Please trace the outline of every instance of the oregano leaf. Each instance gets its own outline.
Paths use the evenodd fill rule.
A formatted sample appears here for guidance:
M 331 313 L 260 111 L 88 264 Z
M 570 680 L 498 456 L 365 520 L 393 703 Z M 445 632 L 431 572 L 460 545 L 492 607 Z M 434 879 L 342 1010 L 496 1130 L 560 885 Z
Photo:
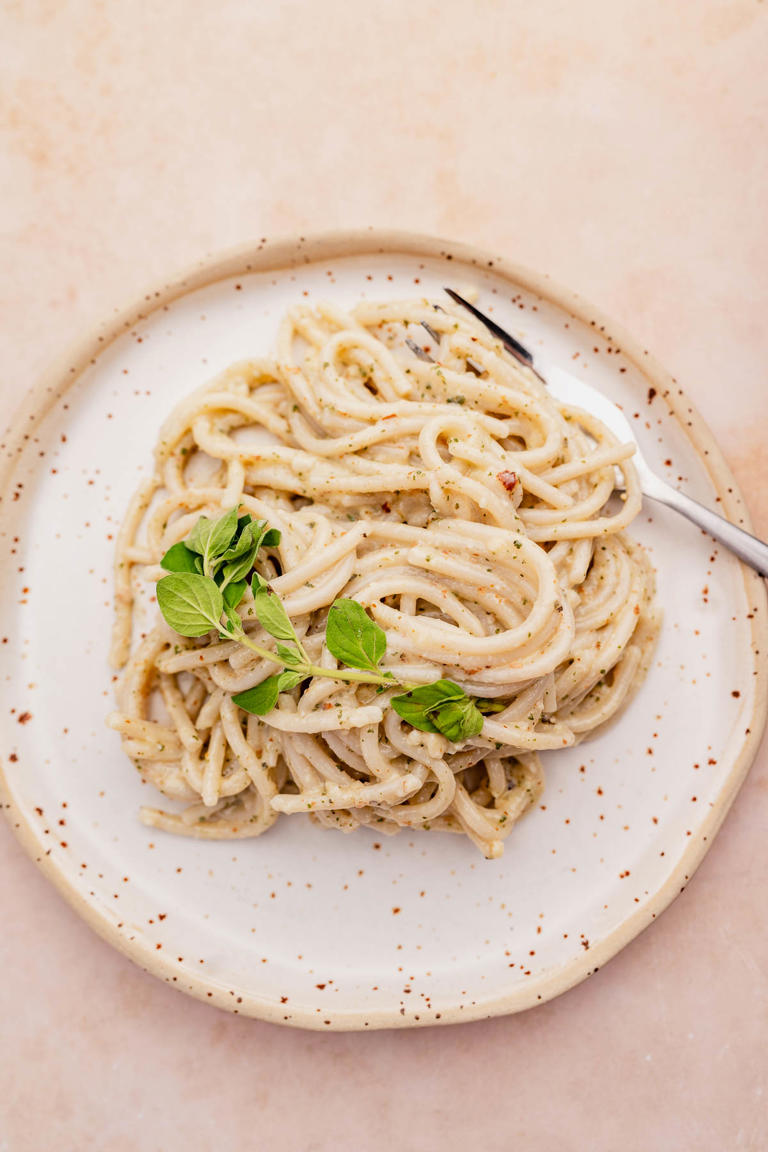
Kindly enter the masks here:
M 418 730 L 430 733 L 435 733 L 439 731 L 432 722 L 427 711 L 422 704 L 409 698 L 409 693 L 402 695 L 391 698 L 391 704 L 393 708 L 402 719 Z
M 461 699 L 447 701 L 430 712 L 430 718 L 436 727 L 446 738 L 455 743 L 468 739 L 480 733 L 484 724 L 483 716 L 471 698 L 465 695 Z
M 265 715 L 275 708 L 280 691 L 289 691 L 307 678 L 304 674 L 287 670 L 269 677 L 258 685 L 243 692 L 233 695 L 233 702 L 248 712 L 257 715 Z
M 270 676 L 259 684 L 254 687 L 233 695 L 232 701 L 247 712 L 256 715 L 265 715 L 273 710 L 277 702 L 279 691 L 279 682 L 281 674 L 276 674 Z
M 335 601 L 329 611 L 326 629 L 326 645 L 333 656 L 348 666 L 364 670 L 377 671 L 379 663 L 386 650 L 386 635 L 358 602 L 352 599 L 339 598 Z
M 247 580 L 237 580 L 228 584 L 223 588 L 222 593 L 225 610 L 229 613 L 234 612 L 241 601 L 247 587 Z
M 239 557 L 224 564 L 221 573 L 225 581 L 238 581 L 249 574 L 253 566 L 258 550 L 258 545 L 253 545 L 251 548 Z
M 441 679 L 430 684 L 420 686 L 406 693 L 392 698 L 391 703 L 398 715 L 419 730 L 427 732 L 442 731 L 439 713 L 450 704 L 470 700 L 461 688 L 450 680 Z M 458 713 L 454 712 L 447 713 L 443 725 L 454 733 L 460 730 L 462 726 L 458 718 Z M 482 717 L 480 717 L 480 727 L 482 727 Z
M 217 519 L 213 520 L 205 516 L 201 516 L 187 537 L 185 543 L 190 550 L 203 556 L 205 569 L 209 569 L 213 560 L 225 552 L 230 545 L 237 530 L 238 524 L 238 509 L 237 505 Z
M 254 599 L 253 607 L 257 617 L 263 628 L 271 635 L 277 639 L 298 642 L 295 630 L 285 609 L 278 595 L 267 584 L 255 585 L 255 580 L 252 588 Z
M 276 646 L 276 654 L 290 667 L 297 667 L 305 663 L 299 652 L 282 644 L 278 643 Z
M 204 635 L 213 628 L 217 628 L 224 608 L 222 593 L 211 579 L 195 573 L 177 573 L 165 577 L 157 583 L 157 602 L 167 623 L 183 636 L 195 637 Z
M 221 561 L 230 561 L 241 557 L 254 549 L 258 549 L 267 526 L 265 521 L 256 521 L 250 520 L 236 535 L 232 543 L 220 557 Z
M 195 572 L 198 570 L 196 564 L 197 557 L 186 545 L 182 540 L 167 550 L 160 562 L 162 568 L 171 573 Z

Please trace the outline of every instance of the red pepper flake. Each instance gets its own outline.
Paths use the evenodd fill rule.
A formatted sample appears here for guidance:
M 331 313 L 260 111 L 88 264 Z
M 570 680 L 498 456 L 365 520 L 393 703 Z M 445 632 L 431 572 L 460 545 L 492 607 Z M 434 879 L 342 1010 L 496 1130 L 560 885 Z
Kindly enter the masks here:
M 741 697 L 740 696 L 740 691 L 734 689 L 731 693 L 732 697 L 737 698 Z
M 648 402 L 650 405 L 657 394 L 657 390 L 651 386 L 648 390 Z
M 400 913 L 401 909 L 400 907 L 393 907 L 392 910 L 392 914 L 395 915 Z
M 387 514 L 391 512 L 391 508 L 388 502 L 384 501 L 381 505 L 382 512 L 388 513 Z
M 26 710 L 18 716 L 18 723 L 25 724 L 29 722 L 32 718 L 32 714 Z
M 504 471 L 498 472 L 497 478 L 508 492 L 512 492 L 515 488 L 518 482 L 518 476 L 514 471 Z
M 320 990 L 324 990 L 327 984 L 323 983 L 318 983 L 320 984 L 316 984 L 316 988 Z

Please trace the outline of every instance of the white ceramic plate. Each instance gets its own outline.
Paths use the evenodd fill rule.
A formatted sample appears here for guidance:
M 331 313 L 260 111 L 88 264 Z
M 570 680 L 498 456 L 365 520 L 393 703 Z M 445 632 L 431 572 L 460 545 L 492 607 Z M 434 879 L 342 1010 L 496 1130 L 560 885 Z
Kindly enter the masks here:
M 748 768 L 764 720 L 765 686 L 754 652 L 765 645 L 765 592 L 761 582 L 697 530 L 665 510 L 649 506 L 632 530 L 652 551 L 665 620 L 655 664 L 643 688 L 619 723 L 588 744 L 545 756 L 547 785 L 542 804 L 515 829 L 499 862 L 484 861 L 468 840 L 404 832 L 390 840 L 365 829 L 348 836 L 318 829 L 302 818 L 282 821 L 263 838 L 222 844 L 180 839 L 141 826 L 136 810 L 151 797 L 103 721 L 113 701 L 107 658 L 113 536 L 137 480 L 147 472 L 158 426 L 175 401 L 235 360 L 271 349 L 279 316 L 293 301 L 435 294 L 446 284 L 479 287 L 481 304 L 532 347 L 602 388 L 633 416 L 647 460 L 697 498 L 744 523 L 742 501 L 711 436 L 672 381 L 615 326 L 545 280 L 467 248 L 419 237 L 367 232 L 261 244 L 208 263 L 187 278 L 152 294 L 97 335 L 37 391 L 13 430 L 0 522 L 0 633 L 6 696 L 0 732 L 6 811 L 30 854 L 91 926 L 140 964 L 185 991 L 228 1009 L 294 1025 L 333 1029 L 440 1023 L 520 1010 L 550 998 L 596 970 L 654 918 L 684 886 L 709 844 Z

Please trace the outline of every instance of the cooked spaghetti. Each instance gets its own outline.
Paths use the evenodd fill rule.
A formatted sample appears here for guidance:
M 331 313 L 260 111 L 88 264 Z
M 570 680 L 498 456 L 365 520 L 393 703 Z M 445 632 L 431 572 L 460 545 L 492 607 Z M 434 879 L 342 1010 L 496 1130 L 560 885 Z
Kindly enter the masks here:
M 571 746 L 616 715 L 646 672 L 658 627 L 652 571 L 643 549 L 623 533 L 641 507 L 631 445 L 622 445 L 594 416 L 558 403 L 537 378 L 470 317 L 451 307 L 416 301 L 361 302 L 349 314 L 329 304 L 295 307 L 281 320 L 276 357 L 239 362 L 182 401 L 160 429 L 153 476 L 135 493 L 117 542 L 114 664 L 125 668 L 119 687 L 119 709 L 109 719 L 138 768 L 179 810 L 142 809 L 144 823 L 172 832 L 206 838 L 256 837 L 284 814 L 305 813 L 321 825 L 349 831 L 367 823 L 386 833 L 405 828 L 466 833 L 487 857 L 498 857 L 513 825 L 537 800 L 544 784 L 538 752 Z M 279 695 L 275 707 L 263 717 L 245 713 L 231 698 L 274 674 L 274 664 L 213 630 L 197 639 L 180 637 L 161 617 L 134 645 L 137 581 L 157 581 L 164 552 L 187 535 L 201 515 L 218 516 L 235 506 L 280 532 L 280 543 L 260 551 L 255 568 L 279 596 L 312 663 L 330 671 L 338 667 L 324 640 L 328 609 L 339 596 L 358 601 L 387 635 L 382 669 L 417 686 L 447 678 L 473 698 L 494 703 L 478 734 L 453 744 L 439 732 L 420 732 L 389 706 L 394 689 L 318 676 Z M 244 626 L 249 637 L 271 651 L 276 644 L 255 619 Z M 413 355 L 413 338 L 431 351 L 432 362 Z

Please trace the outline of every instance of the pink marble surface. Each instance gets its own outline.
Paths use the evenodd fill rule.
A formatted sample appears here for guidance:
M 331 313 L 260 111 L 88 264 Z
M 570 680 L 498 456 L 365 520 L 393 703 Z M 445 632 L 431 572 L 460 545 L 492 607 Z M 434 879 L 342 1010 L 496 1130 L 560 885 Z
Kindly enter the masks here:
M 680 378 L 714 429 L 749 499 L 757 530 L 768 537 L 768 230 L 768 6 L 760 0 L 608 0 L 511 2 L 290 0 L 123 4 L 116 0 L 7 0 L 0 13 L 1 395 L 8 413 L 46 364 L 107 311 L 205 252 L 264 234 L 372 224 L 430 231 L 492 248 L 574 287 L 629 327 Z M 663 917 L 594 978 L 554 1002 L 521 1016 L 444 1029 L 364 1035 L 308 1035 L 225 1015 L 176 994 L 111 951 L 70 912 L 1 825 L 0 1151 L 266 1148 L 289 1152 L 403 1149 L 708 1150 L 768 1149 L 768 926 L 765 899 L 768 751 L 765 745 L 715 844 L 689 887 Z

